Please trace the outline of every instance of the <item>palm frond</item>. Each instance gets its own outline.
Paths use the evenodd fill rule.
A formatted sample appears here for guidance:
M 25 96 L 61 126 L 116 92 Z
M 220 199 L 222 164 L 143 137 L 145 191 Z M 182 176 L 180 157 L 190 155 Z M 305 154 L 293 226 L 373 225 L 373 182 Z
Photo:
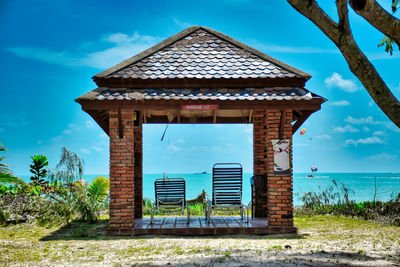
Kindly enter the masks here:
M 21 184 L 25 182 L 21 179 L 22 178 L 17 177 L 10 173 L 0 173 L 0 183 L 14 183 Z
M 102 176 L 98 176 L 88 185 L 87 189 L 87 193 L 90 198 L 95 201 L 101 201 L 105 199 L 108 195 L 109 188 L 110 186 L 109 179 L 106 177 Z

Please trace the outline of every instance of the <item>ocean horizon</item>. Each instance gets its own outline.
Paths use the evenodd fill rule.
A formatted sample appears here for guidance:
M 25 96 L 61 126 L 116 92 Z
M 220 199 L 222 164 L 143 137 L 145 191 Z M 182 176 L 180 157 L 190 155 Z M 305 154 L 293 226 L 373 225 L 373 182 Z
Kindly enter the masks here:
M 339 186 L 342 182 L 348 188 L 354 191 L 354 194 L 350 194 L 350 198 L 358 202 L 373 200 L 376 187 L 376 200 L 385 201 L 400 193 L 400 173 L 312 173 L 313 177 L 306 177 L 311 173 L 293 173 L 293 188 L 294 196 L 293 200 L 295 207 L 302 204 L 300 198 L 305 192 L 313 191 L 317 193 L 333 185 L 332 180 L 335 179 Z M 203 174 L 199 173 L 169 173 L 167 177 L 181 177 L 185 179 L 186 183 L 186 194 L 187 199 L 195 198 L 200 194 L 203 189 L 210 195 L 212 188 L 212 173 Z M 143 175 L 143 197 L 146 198 L 154 199 L 154 180 L 158 178 L 162 178 L 164 174 L 152 173 Z M 247 204 L 251 201 L 250 186 L 250 177 L 254 174 L 250 173 L 243 173 L 243 203 Z M 82 176 L 86 181 L 91 182 L 96 176 L 104 176 L 108 177 L 108 174 L 87 174 Z M 31 174 L 18 176 L 29 183 Z

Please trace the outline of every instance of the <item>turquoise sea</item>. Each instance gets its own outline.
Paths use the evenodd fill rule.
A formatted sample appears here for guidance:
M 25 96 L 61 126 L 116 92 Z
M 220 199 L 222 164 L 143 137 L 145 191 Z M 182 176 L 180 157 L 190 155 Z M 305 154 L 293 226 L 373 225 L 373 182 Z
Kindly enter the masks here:
M 307 177 L 307 173 L 295 173 L 293 181 L 294 191 L 294 205 L 300 205 L 299 196 L 306 192 L 311 191 L 318 192 L 332 185 L 332 179 L 335 179 L 338 183 L 343 182 L 347 188 L 355 190 L 352 198 L 357 201 L 361 201 L 372 200 L 374 195 L 376 181 L 377 194 L 375 199 L 384 201 L 389 199 L 396 194 L 400 192 L 400 173 L 314 173 L 312 178 Z M 211 174 L 190 174 L 184 173 L 178 174 L 170 173 L 167 177 L 181 177 L 185 179 L 187 191 L 187 199 L 195 198 L 203 189 L 210 194 L 212 187 L 212 178 Z M 143 183 L 143 196 L 149 198 L 154 198 L 154 180 L 157 178 L 162 178 L 163 174 L 144 174 Z M 251 201 L 250 188 L 250 178 L 253 174 L 245 173 L 243 179 L 243 203 L 247 204 Z M 99 175 L 90 174 L 83 177 L 89 182 Z M 21 176 L 24 180 L 29 181 L 29 174 Z

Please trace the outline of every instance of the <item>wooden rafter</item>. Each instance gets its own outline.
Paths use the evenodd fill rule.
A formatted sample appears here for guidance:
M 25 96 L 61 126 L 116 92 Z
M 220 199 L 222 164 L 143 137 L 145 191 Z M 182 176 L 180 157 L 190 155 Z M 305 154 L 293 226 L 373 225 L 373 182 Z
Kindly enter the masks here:
M 312 110 L 305 110 L 300 116 L 292 127 L 292 134 L 294 134 L 306 120 L 313 112 L 316 112 Z
M 284 128 L 284 126 L 286 118 L 286 110 L 282 109 L 281 112 L 280 122 L 279 129 L 279 139 L 282 139 Z

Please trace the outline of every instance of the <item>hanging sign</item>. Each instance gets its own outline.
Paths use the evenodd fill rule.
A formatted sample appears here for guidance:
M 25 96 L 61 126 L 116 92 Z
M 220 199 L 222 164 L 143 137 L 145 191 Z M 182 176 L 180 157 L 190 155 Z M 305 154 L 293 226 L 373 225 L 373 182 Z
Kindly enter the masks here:
M 278 175 L 281 174 L 290 174 L 289 151 L 289 149 L 290 139 L 273 139 L 272 142 L 274 154 L 274 174 Z
M 181 105 L 181 109 L 184 110 L 217 110 L 219 106 L 216 104 L 195 104 L 193 105 Z

